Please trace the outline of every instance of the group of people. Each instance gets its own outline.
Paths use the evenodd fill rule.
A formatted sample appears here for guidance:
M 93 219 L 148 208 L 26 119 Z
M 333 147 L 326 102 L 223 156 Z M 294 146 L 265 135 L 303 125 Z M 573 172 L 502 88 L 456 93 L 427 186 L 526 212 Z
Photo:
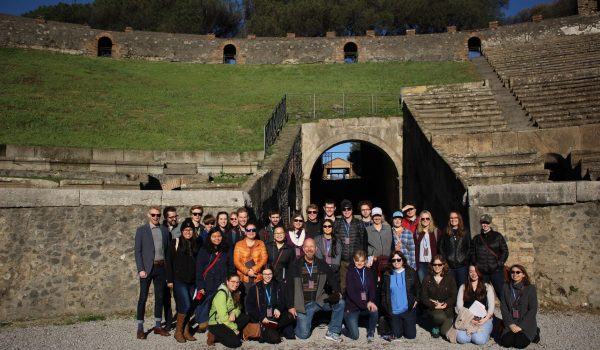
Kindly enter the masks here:
M 308 339 L 311 335 L 315 315 L 320 311 L 330 312 L 325 339 L 341 343 L 343 337 L 355 340 L 359 338 L 359 318 L 366 318 L 368 342 L 374 341 L 376 331 L 384 340 L 415 339 L 417 322 L 431 330 L 432 338 L 443 336 L 451 342 L 486 344 L 492 332 L 496 296 L 500 302 L 503 329 L 499 338 L 500 345 L 525 349 L 531 342 L 539 340 L 539 330 L 536 323 L 537 295 L 524 266 L 515 264 L 505 271 L 508 249 L 504 236 L 491 228 L 492 218 L 488 213 L 480 217 L 481 231 L 472 238 L 459 211 L 452 211 L 443 232 L 435 224 L 431 212 L 423 209 L 419 214 L 412 202 L 391 214 L 391 225 L 385 220 L 382 210 L 365 200 L 357 204 L 360 214 L 355 217 L 352 203 L 346 199 L 341 202 L 341 216 L 336 216 L 336 203 L 329 200 L 324 203 L 322 217 L 316 204 L 310 204 L 306 210 L 306 218 L 299 212 L 292 214 L 288 229 L 282 227 L 280 211 L 269 211 L 269 223 L 259 230 L 249 219 L 248 209 L 241 208 L 234 212 L 203 215 L 203 206 L 192 206 L 189 217 L 179 223 L 176 207 L 167 207 L 161 212 L 165 219 L 160 223 L 161 209 L 153 206 L 148 211 L 148 223 L 138 227 L 135 238 L 135 257 L 140 280 L 140 292 L 137 310 L 137 337 L 145 340 L 144 315 L 150 284 L 154 285 L 154 326 L 150 331 L 168 337 L 173 318 L 170 306 L 172 291 L 176 304 L 175 338 L 178 342 L 195 341 L 191 323 L 198 323 L 195 331 L 206 332 L 209 346 L 217 342 L 231 348 L 240 347 L 242 341 L 252 339 L 272 344 L 288 339 Z M 166 326 L 161 326 L 164 311 Z

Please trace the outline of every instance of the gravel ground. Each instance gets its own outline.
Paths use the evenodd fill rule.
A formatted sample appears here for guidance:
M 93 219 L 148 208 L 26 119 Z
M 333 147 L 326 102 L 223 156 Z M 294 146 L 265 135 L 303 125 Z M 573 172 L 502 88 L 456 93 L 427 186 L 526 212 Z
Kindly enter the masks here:
M 114 319 L 102 321 L 87 322 L 61 326 L 39 326 L 23 327 L 7 326 L 0 328 L 0 349 L 166 349 L 207 349 L 205 334 L 197 334 L 198 341 L 179 344 L 171 337 L 166 337 L 150 334 L 147 340 L 136 340 L 135 335 L 135 324 L 131 319 Z M 541 343 L 532 345 L 527 349 L 600 349 L 600 316 L 586 313 L 560 313 L 545 312 L 538 315 L 538 320 L 541 331 Z M 467 345 L 451 344 L 441 339 L 432 339 L 427 331 L 418 327 L 417 339 L 391 343 L 378 339 L 373 343 L 367 345 L 365 328 L 361 328 L 361 338 L 355 342 L 345 337 L 343 343 L 333 343 L 324 339 L 325 328 L 316 328 L 309 340 L 287 340 L 278 345 L 277 349 L 398 349 L 427 349 L 438 348 L 473 349 L 481 348 L 473 344 Z M 252 341 L 243 344 L 242 349 L 268 349 L 273 347 Z M 492 339 L 484 348 L 501 349 Z M 212 349 L 219 350 L 226 348 L 219 344 Z

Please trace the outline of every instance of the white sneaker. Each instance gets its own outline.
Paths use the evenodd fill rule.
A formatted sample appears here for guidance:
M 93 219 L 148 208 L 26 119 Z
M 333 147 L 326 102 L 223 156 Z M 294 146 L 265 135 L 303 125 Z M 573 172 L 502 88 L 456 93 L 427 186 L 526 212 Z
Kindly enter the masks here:
M 327 332 L 324 339 L 336 342 L 342 342 L 343 340 L 340 335 L 333 333 Z

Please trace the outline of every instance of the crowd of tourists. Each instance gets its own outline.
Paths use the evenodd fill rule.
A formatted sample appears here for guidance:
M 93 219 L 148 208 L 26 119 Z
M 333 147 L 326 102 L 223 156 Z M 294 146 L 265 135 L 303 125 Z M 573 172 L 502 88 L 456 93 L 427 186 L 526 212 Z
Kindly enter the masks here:
M 428 330 L 433 338 L 443 338 L 454 343 L 486 344 L 494 330 L 501 346 L 523 348 L 540 339 L 536 321 L 537 307 L 536 289 L 523 265 L 504 266 L 509 254 L 505 238 L 492 228 L 492 216 L 486 213 L 480 217 L 481 231 L 472 237 L 459 211 L 450 212 L 444 229 L 438 229 L 429 210 L 419 211 L 412 202 L 392 213 L 388 224 L 381 209 L 366 201 L 358 203 L 359 215 L 355 216 L 353 204 L 346 199 L 340 203 L 341 215 L 336 215 L 336 203 L 329 200 L 324 203 L 322 216 L 317 205 L 311 203 L 306 210 L 306 219 L 300 211 L 290 216 L 290 227 L 282 227 L 280 211 L 274 210 L 269 213 L 269 222 L 260 229 L 250 220 L 246 207 L 230 213 L 205 214 L 201 205 L 192 206 L 188 218 L 180 221 L 175 207 L 151 207 L 148 212 L 148 222 L 137 229 L 135 237 L 135 256 L 140 285 L 137 313 L 137 339 L 145 339 L 150 332 L 168 337 L 175 323 L 174 337 L 177 342 L 195 341 L 194 333 L 206 332 L 208 346 L 218 342 L 229 348 L 239 347 L 245 340 L 275 344 L 287 339 L 309 339 L 315 326 L 327 324 L 325 339 L 335 342 L 359 340 L 359 321 L 363 317 L 369 343 L 378 337 L 387 341 L 416 338 L 418 325 Z M 154 326 L 147 332 L 144 327 L 145 308 L 151 283 L 154 289 Z M 497 297 L 503 320 L 493 317 Z M 171 310 L 171 296 L 175 299 L 176 317 Z

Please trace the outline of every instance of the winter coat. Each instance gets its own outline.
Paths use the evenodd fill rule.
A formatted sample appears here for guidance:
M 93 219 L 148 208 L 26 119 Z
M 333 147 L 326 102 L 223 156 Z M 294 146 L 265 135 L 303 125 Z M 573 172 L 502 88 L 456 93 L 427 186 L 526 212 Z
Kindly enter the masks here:
M 472 239 L 470 250 L 470 258 L 472 263 L 475 264 L 480 271 L 485 274 L 490 274 L 502 269 L 509 255 L 508 248 L 505 239 L 498 231 L 491 230 L 486 233 L 482 232 Z M 494 253 L 490 252 L 490 248 Z
M 232 311 L 237 318 L 241 313 L 241 308 L 236 307 L 232 296 L 225 284 L 219 285 L 219 287 L 212 300 L 211 307 L 210 307 L 208 324 L 211 325 L 223 324 L 233 331 L 238 330 L 236 322 L 229 321 L 229 316 Z
M 510 331 L 509 325 L 514 324 L 520 327 L 531 342 L 534 339 L 537 333 L 537 322 L 536 317 L 538 309 L 537 294 L 535 286 L 531 284 L 523 287 L 519 295 L 519 291 L 515 289 L 515 295 L 513 297 L 513 290 L 510 283 L 505 283 L 503 287 L 503 296 L 500 304 L 501 308 L 502 318 L 505 327 L 502 335 Z M 515 319 L 513 316 L 512 311 L 513 307 L 519 311 L 519 317 Z M 515 296 L 518 298 L 517 302 L 515 302 Z
M 173 283 L 175 280 L 186 283 L 195 283 L 196 259 L 197 251 L 195 239 L 185 240 L 183 236 L 172 240 L 167 252 L 165 262 L 167 283 Z
M 414 302 L 420 300 L 420 292 L 421 288 L 418 276 L 415 270 L 412 267 L 404 265 L 405 273 L 406 289 L 409 310 L 413 310 Z M 383 281 L 381 289 L 381 300 L 383 311 L 389 315 L 392 315 L 392 310 L 391 291 L 390 286 L 392 270 L 385 273 L 383 277 Z
M 337 240 L 339 241 L 342 247 L 342 255 L 341 260 L 345 262 L 352 262 L 354 252 L 361 250 L 367 251 L 367 235 L 364 226 L 359 219 L 353 218 L 348 225 L 347 221 L 343 218 L 340 219 L 335 221 L 333 230 Z M 349 239 L 349 245 L 344 243 L 347 236 Z
M 470 233 L 467 230 L 462 237 L 459 237 L 454 230 L 452 230 L 453 234 L 451 236 L 444 232 L 440 237 L 437 248 L 438 248 L 438 253 L 444 257 L 448 263 L 450 268 L 454 269 L 467 266 L 469 263 L 469 252 L 471 241 Z
M 267 262 L 268 256 L 264 242 L 257 239 L 254 242 L 253 247 L 249 248 L 246 243 L 245 238 L 237 243 L 234 249 L 234 254 L 233 263 L 242 282 L 246 283 L 250 281 L 248 274 L 250 268 L 245 264 L 251 260 L 254 262 L 254 266 L 252 266 L 252 270 L 256 273 L 256 277 L 253 281 L 257 282 L 262 280 L 262 274 L 260 273 Z

